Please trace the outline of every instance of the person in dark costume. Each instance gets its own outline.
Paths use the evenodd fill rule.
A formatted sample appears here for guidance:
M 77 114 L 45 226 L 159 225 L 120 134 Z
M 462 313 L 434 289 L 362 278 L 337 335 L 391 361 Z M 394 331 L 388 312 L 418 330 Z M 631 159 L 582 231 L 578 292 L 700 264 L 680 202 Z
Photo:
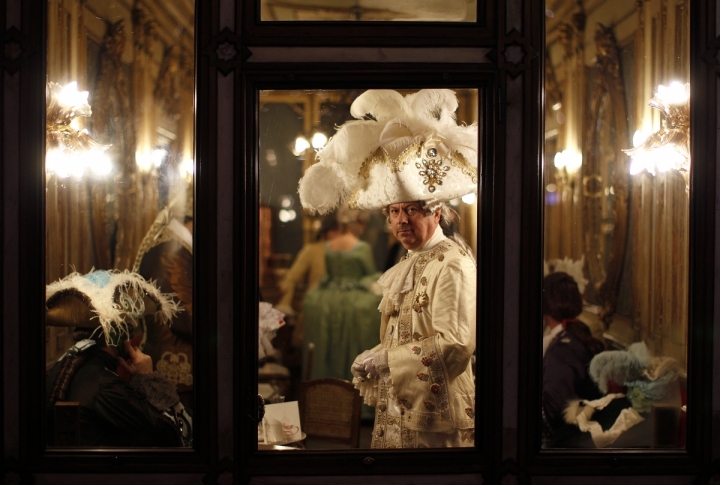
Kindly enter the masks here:
M 100 447 L 165 447 L 192 446 L 192 419 L 181 403 L 172 383 L 153 371 L 152 359 L 131 343 L 137 323 L 147 317 L 166 323 L 179 309 L 169 297 L 135 273 L 97 271 L 85 275 L 73 274 L 47 287 L 46 325 L 76 327 L 73 336 L 77 341 L 50 370 L 46 382 L 48 429 L 48 444 L 59 446 L 68 443 L 58 443 L 55 439 L 55 404 L 75 401 L 79 407 L 79 442 L 73 445 Z
M 542 395 L 543 447 L 593 447 L 588 434 L 581 434 L 577 427 L 569 424 L 565 421 L 564 414 L 569 402 L 574 399 L 594 400 L 601 397 L 600 391 L 588 372 L 588 367 L 593 357 L 604 350 L 604 344 L 593 337 L 589 328 L 577 318 L 582 313 L 583 305 L 577 282 L 565 272 L 554 272 L 545 277 L 543 287 L 543 320 L 550 329 L 550 342 L 543 358 L 543 384 Z

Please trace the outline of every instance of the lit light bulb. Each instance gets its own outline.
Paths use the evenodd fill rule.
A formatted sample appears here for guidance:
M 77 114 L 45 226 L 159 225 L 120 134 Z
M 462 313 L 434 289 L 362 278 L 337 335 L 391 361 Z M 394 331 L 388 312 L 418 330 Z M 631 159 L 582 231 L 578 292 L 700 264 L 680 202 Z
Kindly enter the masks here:
M 77 86 L 77 82 L 73 81 L 62 88 L 57 96 L 57 100 L 60 105 L 65 108 L 70 108 L 81 105 L 87 104 L 89 93 L 88 91 L 78 91 Z
M 167 155 L 167 151 L 163 148 L 159 148 L 152 151 L 151 157 L 152 163 L 155 167 L 160 167 L 165 159 Z
M 321 132 L 317 132 L 312 136 L 311 143 L 312 147 L 316 149 L 320 149 L 324 147 L 326 144 L 328 140 L 327 136 L 323 133 Z
M 298 136 L 295 141 L 293 153 L 297 156 L 301 154 L 310 147 L 310 144 L 306 138 L 302 136 Z
M 633 135 L 633 147 L 638 147 L 642 145 L 646 140 L 649 137 L 646 133 L 641 130 L 636 130 L 634 134 Z

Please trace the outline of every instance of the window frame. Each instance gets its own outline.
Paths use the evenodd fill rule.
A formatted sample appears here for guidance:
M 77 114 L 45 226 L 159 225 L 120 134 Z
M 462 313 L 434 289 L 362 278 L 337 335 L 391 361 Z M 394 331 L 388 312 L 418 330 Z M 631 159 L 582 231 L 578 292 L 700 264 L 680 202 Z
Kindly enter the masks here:
M 691 1 L 690 78 L 692 89 L 690 116 L 692 169 L 690 180 L 689 257 L 688 402 L 686 449 L 615 449 L 593 450 L 567 449 L 540 449 L 541 425 L 542 361 L 541 340 L 543 251 L 525 251 L 521 265 L 520 322 L 539 322 L 527 326 L 519 350 L 518 459 L 525 474 L 538 475 L 578 476 L 583 475 L 699 475 L 709 472 L 712 448 L 712 340 L 715 292 L 715 213 L 717 149 L 715 143 L 717 120 L 717 59 L 707 55 L 715 41 L 715 7 L 711 2 Z M 529 247 L 543 248 L 543 177 L 541 164 L 538 175 L 532 170 L 523 174 L 526 198 L 523 202 L 522 211 L 525 216 L 521 239 Z
M 19 327 L 19 382 L 27 385 L 20 384 L 19 403 L 19 464 L 34 473 L 61 472 L 99 472 L 112 470 L 130 473 L 169 472 L 208 473 L 213 470 L 217 444 L 217 381 L 216 352 L 213 336 L 216 332 L 216 253 L 217 223 L 213 217 L 197 218 L 194 229 L 194 330 L 195 376 L 204 376 L 195 382 L 196 401 L 203 404 L 193 410 L 194 430 L 194 448 L 70 448 L 48 447 L 45 442 L 45 343 L 44 330 L 45 286 L 45 179 L 46 47 L 47 1 L 43 0 L 22 1 L 22 34 L 31 49 L 20 70 L 20 160 L 24 161 L 19 170 L 19 211 L 22 217 L 18 235 L 19 246 L 20 322 L 27 322 Z M 216 208 L 216 143 L 212 143 L 217 119 L 216 72 L 207 56 L 202 55 L 202 48 L 217 30 L 217 22 L 213 17 L 218 0 L 195 1 L 195 88 L 195 211 L 199 214 L 216 214 Z
M 478 0 L 476 22 L 408 22 L 400 21 L 380 22 L 376 21 L 360 22 L 332 21 L 260 21 L 260 0 L 243 1 L 241 21 L 243 39 L 257 45 L 329 45 L 336 46 L 359 45 L 386 45 L 391 46 L 428 45 L 428 39 L 433 38 L 432 46 L 474 46 L 493 41 L 496 35 L 498 8 L 495 2 L 487 0 Z
M 246 297 L 234 300 L 235 329 L 242 329 L 242 338 L 235 338 L 235 369 L 257 369 L 257 345 L 258 293 L 259 161 L 257 139 L 260 91 L 271 89 L 384 89 L 459 88 L 478 89 L 479 123 L 486 130 L 482 136 L 478 207 L 478 291 L 476 396 L 484 389 L 495 389 L 500 378 L 500 366 L 491 366 L 492 348 L 498 341 L 491 325 L 479 325 L 481 321 L 502 321 L 502 305 L 498 305 L 500 290 L 490 275 L 502 271 L 501 258 L 497 257 L 500 229 L 492 226 L 492 219 L 502 219 L 502 168 L 498 166 L 496 153 L 499 133 L 494 129 L 497 113 L 497 79 L 493 71 L 480 69 L 476 66 L 408 66 L 403 69 L 379 69 L 375 66 L 354 64 L 338 66 L 271 66 L 242 73 L 238 89 L 243 101 L 237 104 L 235 138 L 244 149 L 236 155 L 234 225 L 234 291 Z M 476 402 L 476 447 L 471 449 L 391 450 L 310 450 L 287 453 L 257 450 L 257 421 L 251 417 L 257 416 L 256 392 L 258 377 L 256 373 L 238 372 L 235 387 L 243 393 L 236 402 L 235 422 L 239 426 L 235 438 L 243 475 L 330 475 L 410 473 L 429 461 L 433 461 L 433 473 L 488 473 L 497 431 L 492 416 L 500 406 L 501 395 L 494 394 Z M 441 67 L 453 80 L 447 82 L 437 73 Z M 328 463 L 327 457 L 334 457 L 333 463 Z

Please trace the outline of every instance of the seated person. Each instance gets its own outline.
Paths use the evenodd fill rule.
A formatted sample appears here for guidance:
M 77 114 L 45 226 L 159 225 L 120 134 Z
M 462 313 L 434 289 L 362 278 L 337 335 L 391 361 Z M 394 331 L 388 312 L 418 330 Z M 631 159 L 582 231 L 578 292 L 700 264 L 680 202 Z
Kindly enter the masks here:
M 79 402 L 80 446 L 125 447 L 129 446 L 158 447 L 192 446 L 192 420 L 180 402 L 172 384 L 152 370 L 152 359 L 130 343 L 134 330 L 145 315 L 153 316 L 165 322 L 177 313 L 177 307 L 172 300 L 136 274 L 115 272 L 97 271 L 86 275 L 73 274 L 47 287 L 46 325 L 75 327 L 74 337 L 77 341 L 50 370 L 47 381 L 48 444 L 54 444 L 54 405 L 61 400 Z
M 162 210 L 145 236 L 136 257 L 134 270 L 147 280 L 154 282 L 160 291 L 171 294 L 173 299 L 183 310 L 176 315 L 168 326 L 153 319 L 146 319 L 144 333 L 140 338 L 139 347 L 152 358 L 155 371 L 173 384 L 185 407 L 192 407 L 193 389 L 193 286 L 193 254 L 192 217 L 180 215 L 177 208 L 171 206 Z
M 542 303 L 543 309 L 543 320 L 550 329 L 549 343 L 544 353 L 543 362 L 542 412 L 543 420 L 543 447 L 593 447 L 588 437 L 583 437 L 576 426 L 572 426 L 565 421 L 564 412 L 570 402 L 575 399 L 595 400 L 602 395 L 588 373 L 588 367 L 593 357 L 604 350 L 604 344 L 593 337 L 588 327 L 577 318 L 583 311 L 582 299 L 577 284 L 571 276 L 563 272 L 554 272 L 544 278 Z

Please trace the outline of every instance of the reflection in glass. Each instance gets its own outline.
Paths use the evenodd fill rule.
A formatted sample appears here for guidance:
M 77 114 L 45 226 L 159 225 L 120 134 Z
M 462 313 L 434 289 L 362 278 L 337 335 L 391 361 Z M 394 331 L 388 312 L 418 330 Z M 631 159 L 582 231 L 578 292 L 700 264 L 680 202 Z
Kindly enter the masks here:
M 261 21 L 412 21 L 435 22 L 475 22 L 477 18 L 477 0 L 397 0 L 391 3 L 375 0 L 260 0 Z
M 385 432 L 373 431 L 375 408 L 355 402 L 352 367 L 360 353 L 378 347 L 381 340 L 381 313 L 377 310 L 383 296 L 377 280 L 382 273 L 395 266 L 407 252 L 388 228 L 386 218 L 380 210 L 356 210 L 346 206 L 327 208 L 327 214 L 303 210 L 298 192 L 299 179 L 318 167 L 318 153 L 351 153 L 357 140 L 349 140 L 350 145 L 338 149 L 338 127 L 356 118 L 350 114 L 352 104 L 363 92 L 352 90 L 317 91 L 261 91 L 259 120 L 260 212 L 260 286 L 262 298 L 283 312 L 285 324 L 278 328 L 270 349 L 262 343 L 258 390 L 270 407 L 278 399 L 286 404 L 295 402 L 302 419 L 302 431 L 308 438 L 288 445 L 308 449 L 321 449 L 351 447 L 370 448 L 372 439 Z M 460 199 L 459 195 L 448 204 L 459 213 L 459 232 L 470 245 L 470 253 L 475 254 L 477 207 L 475 196 Z M 396 321 L 383 324 L 383 329 L 408 341 L 409 357 L 431 364 L 432 358 L 422 353 L 422 341 L 429 340 L 419 333 L 414 319 L 404 323 L 402 333 Z M 458 121 L 442 118 L 453 125 L 471 125 L 478 120 L 478 92 L 470 89 L 456 91 L 458 106 L 454 114 Z M 474 417 L 474 386 L 471 382 L 467 395 L 453 395 L 452 410 L 456 413 L 462 399 L 468 400 L 460 409 L 463 422 L 470 423 Z M 413 385 L 440 388 L 439 377 L 427 366 L 413 374 Z M 425 403 L 404 403 L 418 418 L 434 416 L 431 409 L 437 404 L 429 400 Z M 259 449 L 272 449 L 273 443 L 267 441 L 268 431 L 261 425 L 259 432 Z M 460 309 L 452 305 L 452 311 L 475 313 L 475 296 L 472 290 L 471 306 Z M 467 346 L 474 348 L 475 319 L 473 315 L 472 331 L 465 336 Z M 315 194 L 327 193 L 320 181 L 308 185 Z M 407 310 L 420 316 L 424 304 L 422 298 L 413 309 Z M 474 445 L 471 430 L 466 435 L 466 444 Z M 460 171 L 460 156 L 456 165 L 444 171 Z M 367 115 L 357 126 L 374 118 Z M 472 144 L 477 143 L 477 134 L 472 134 Z M 474 276 L 467 286 L 475 287 Z M 476 172 L 472 190 L 478 184 Z M 435 444 L 431 446 L 456 446 L 452 444 Z M 414 161 L 407 166 L 417 170 Z M 451 256 L 434 255 L 442 260 Z M 404 91 L 396 96 L 411 94 Z M 370 151 L 361 158 L 369 158 Z
M 192 349 L 194 133 L 194 1 L 188 0 L 169 2 L 154 0 L 132 4 L 102 0 L 48 0 L 46 182 L 46 280 L 47 284 L 46 353 L 49 446 L 190 446 L 192 442 L 191 413 L 193 407 L 193 354 Z
M 564 0 L 546 3 L 546 164 L 544 168 L 545 203 L 543 320 L 544 324 L 542 410 L 543 448 L 685 448 L 688 320 L 689 120 L 688 114 L 689 72 L 689 1 L 683 1 L 670 8 L 656 0 L 630 5 L 602 2 L 588 16 L 579 3 Z

